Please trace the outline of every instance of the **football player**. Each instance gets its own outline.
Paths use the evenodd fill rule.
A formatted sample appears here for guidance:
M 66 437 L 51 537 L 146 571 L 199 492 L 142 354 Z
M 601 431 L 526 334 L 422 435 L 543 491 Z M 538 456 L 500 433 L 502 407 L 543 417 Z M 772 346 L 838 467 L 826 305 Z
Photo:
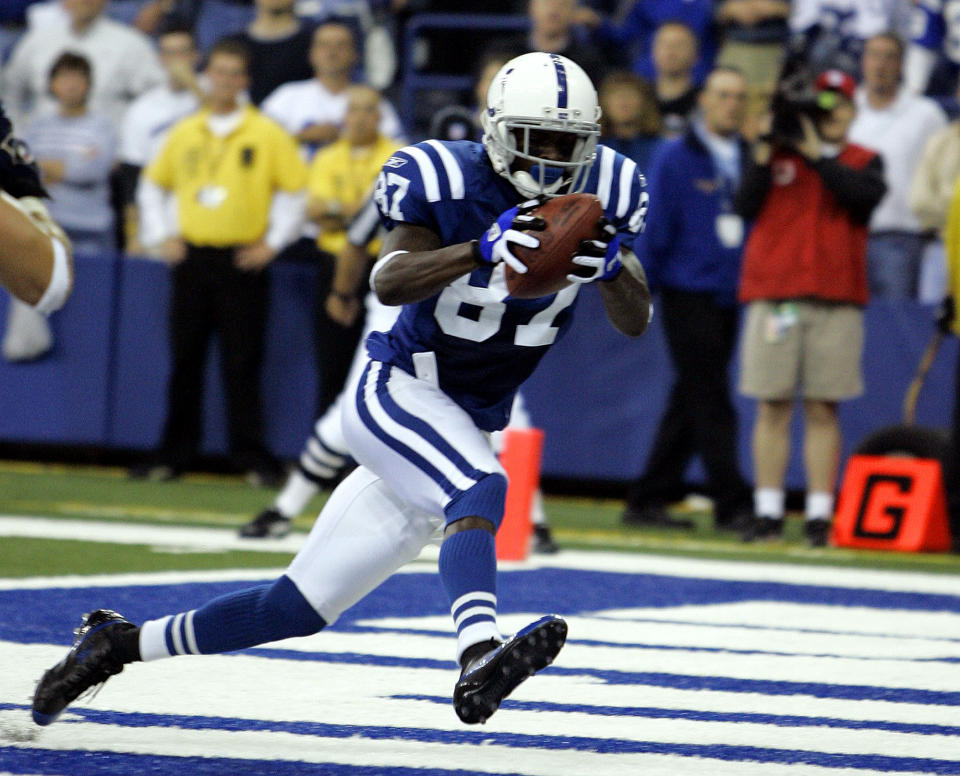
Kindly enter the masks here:
M 443 533 L 438 568 L 454 620 L 461 673 L 452 693 L 455 711 L 464 723 L 483 723 L 518 684 L 553 661 L 565 641 L 567 625 L 558 615 L 545 616 L 506 639 L 498 632 L 494 536 L 505 509 L 506 477 L 490 446 L 489 433 L 505 427 L 516 390 L 569 325 L 580 284 L 595 281 L 613 327 L 630 336 L 640 336 L 649 322 L 650 296 L 639 262 L 620 246 L 642 229 L 648 198 L 635 162 L 597 144 L 599 111 L 594 85 L 578 65 L 560 56 L 535 51 L 507 62 L 490 84 L 484 120 L 483 143 L 426 141 L 397 152 L 383 165 L 375 197 L 388 232 L 370 282 L 382 303 L 404 307 L 391 330 L 370 334 L 365 369 L 342 413 L 343 437 L 359 465 L 331 494 L 303 547 L 277 582 L 220 597 L 196 609 L 134 625 L 115 612 L 99 609 L 86 617 L 69 654 L 40 678 L 33 700 L 33 719 L 49 725 L 79 695 L 134 661 L 229 651 L 321 630 L 419 553 L 439 529 Z M 504 265 L 527 271 L 513 253 L 514 245 L 538 246 L 532 231 L 544 228 L 527 200 L 579 191 L 595 192 L 604 207 L 603 239 L 583 241 L 574 262 L 590 272 L 570 274 L 571 286 L 539 299 L 514 299 L 507 294 Z
M 27 146 L 14 135 L 12 125 L 0 103 L 0 284 L 16 298 L 47 314 L 59 309 L 66 301 L 72 286 L 72 260 L 70 243 L 63 231 L 52 219 L 41 199 L 48 195 L 41 183 L 38 169 Z
M 370 291 L 363 300 L 366 309 L 365 326 L 342 391 L 322 416 L 316 421 L 300 455 L 296 468 L 290 473 L 272 505 L 240 528 L 239 535 L 243 538 L 282 538 L 290 532 L 292 521 L 321 489 L 330 489 L 355 466 L 343 437 L 340 415 L 344 398 L 358 379 L 366 362 L 365 339 L 374 331 L 388 331 L 400 313 L 400 307 L 389 307 L 379 302 L 374 292 Z M 347 231 L 347 245 L 337 258 L 337 267 L 327 304 L 338 307 L 329 315 L 348 316 L 342 323 L 347 327 L 352 321 L 349 317 L 358 314 L 359 301 L 354 292 L 359 285 L 368 261 L 366 248 L 381 230 L 376 203 L 372 197 L 353 219 Z M 559 551 L 546 520 L 541 493 L 538 488 L 531 503 L 530 515 L 534 530 L 533 553 L 551 554 Z M 517 393 L 511 413 L 510 427 L 530 428 L 530 421 L 521 394 Z M 499 453 L 503 442 L 501 434 L 494 437 L 494 450 Z

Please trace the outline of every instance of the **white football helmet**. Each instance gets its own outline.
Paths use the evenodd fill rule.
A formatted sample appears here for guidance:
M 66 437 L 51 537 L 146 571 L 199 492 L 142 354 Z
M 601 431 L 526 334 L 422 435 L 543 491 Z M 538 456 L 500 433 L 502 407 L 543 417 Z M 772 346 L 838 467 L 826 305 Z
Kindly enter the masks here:
M 595 159 L 600 113 L 596 91 L 590 79 L 578 64 L 562 56 L 541 52 L 534 52 L 519 56 L 507 62 L 494 77 L 488 90 L 486 107 L 481 116 L 483 131 L 482 142 L 496 172 L 505 177 L 524 197 L 555 196 L 581 191 L 585 186 L 589 170 Z

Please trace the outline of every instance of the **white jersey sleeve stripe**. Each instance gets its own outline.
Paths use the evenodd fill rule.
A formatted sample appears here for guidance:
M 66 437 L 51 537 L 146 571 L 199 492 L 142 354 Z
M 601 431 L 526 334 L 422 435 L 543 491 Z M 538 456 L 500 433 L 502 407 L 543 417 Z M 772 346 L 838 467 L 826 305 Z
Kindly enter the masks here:
M 451 152 L 439 141 L 432 139 L 426 141 L 426 144 L 432 147 L 438 154 L 444 166 L 451 192 L 451 198 L 455 200 L 462 200 L 465 196 L 465 187 L 463 174 L 457 161 Z
M 428 202 L 436 202 L 440 200 L 440 194 L 439 181 L 436 169 L 433 162 L 427 153 L 421 149 L 411 146 L 403 149 L 418 165 L 424 188 L 424 192 Z
M 597 193 L 601 201 L 603 209 L 606 210 L 610 202 L 613 176 L 613 168 L 615 156 L 615 152 L 611 149 L 605 147 L 601 148 L 600 169 L 597 187 Z
M 619 194 L 617 203 L 616 214 L 617 218 L 623 218 L 627 213 L 629 209 L 631 201 L 631 193 L 637 167 L 636 163 L 632 159 L 626 158 L 621 166 L 619 178 Z

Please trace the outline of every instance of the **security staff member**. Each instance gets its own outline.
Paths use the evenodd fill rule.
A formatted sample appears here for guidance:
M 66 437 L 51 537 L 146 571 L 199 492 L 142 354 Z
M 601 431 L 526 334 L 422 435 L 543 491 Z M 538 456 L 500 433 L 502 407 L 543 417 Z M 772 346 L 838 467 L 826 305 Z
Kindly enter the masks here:
M 306 170 L 293 137 L 240 98 L 248 84 L 248 53 L 239 42 L 224 39 L 211 49 L 205 73 L 210 85 L 207 106 L 174 126 L 156 158 L 147 167 L 138 192 L 144 245 L 173 267 L 170 327 L 172 370 L 168 387 L 168 411 L 161 449 L 152 463 L 132 470 L 131 475 L 165 480 L 178 476 L 196 453 L 201 432 L 203 369 L 210 335 L 219 333 L 227 405 L 230 452 L 233 465 L 257 485 L 276 480 L 279 473 L 262 440 L 260 377 L 269 282 L 264 269 L 283 247 L 297 237 L 302 226 Z

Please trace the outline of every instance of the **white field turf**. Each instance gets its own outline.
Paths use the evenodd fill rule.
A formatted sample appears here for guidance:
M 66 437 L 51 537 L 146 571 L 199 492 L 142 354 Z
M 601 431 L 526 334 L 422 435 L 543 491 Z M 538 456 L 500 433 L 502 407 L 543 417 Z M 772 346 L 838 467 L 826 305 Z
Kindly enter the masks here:
M 395 774 L 668 775 L 960 774 L 960 582 L 943 575 L 716 562 L 621 554 L 563 552 L 549 559 L 503 566 L 501 628 L 508 633 L 551 608 L 568 617 L 571 637 L 554 666 L 523 684 L 485 726 L 460 725 L 448 700 L 456 674 L 450 625 L 430 558 L 406 569 L 326 632 L 233 655 L 185 657 L 129 667 L 91 700 L 78 702 L 53 726 L 38 729 L 29 719 L 29 700 L 37 677 L 64 654 L 81 611 L 93 600 L 165 615 L 222 592 L 224 584 L 273 578 L 263 570 L 0 580 L 0 774 Z M 190 547 L 190 532 L 152 527 L 151 544 Z M 201 538 L 204 547 L 216 542 L 208 531 Z

